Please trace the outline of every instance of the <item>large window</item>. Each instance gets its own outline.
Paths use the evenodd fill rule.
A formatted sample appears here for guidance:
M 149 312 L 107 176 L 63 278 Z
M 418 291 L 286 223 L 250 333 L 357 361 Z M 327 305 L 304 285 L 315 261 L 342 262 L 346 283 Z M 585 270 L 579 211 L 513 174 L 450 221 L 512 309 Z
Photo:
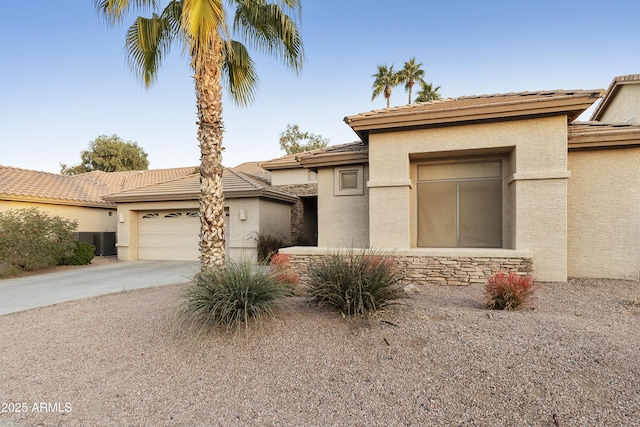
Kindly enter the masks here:
M 418 216 L 418 247 L 502 247 L 502 178 L 500 161 L 483 161 L 477 162 L 430 164 L 418 165 L 417 186 Z

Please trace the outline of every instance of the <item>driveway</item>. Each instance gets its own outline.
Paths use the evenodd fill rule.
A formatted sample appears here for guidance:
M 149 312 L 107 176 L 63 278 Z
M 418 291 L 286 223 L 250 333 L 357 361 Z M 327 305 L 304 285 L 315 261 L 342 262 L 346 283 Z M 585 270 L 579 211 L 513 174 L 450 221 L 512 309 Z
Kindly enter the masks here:
M 199 270 L 199 262 L 163 261 L 135 261 L 133 262 L 117 262 L 12 279 L 0 280 L 0 315 L 62 302 L 135 289 L 188 282 Z

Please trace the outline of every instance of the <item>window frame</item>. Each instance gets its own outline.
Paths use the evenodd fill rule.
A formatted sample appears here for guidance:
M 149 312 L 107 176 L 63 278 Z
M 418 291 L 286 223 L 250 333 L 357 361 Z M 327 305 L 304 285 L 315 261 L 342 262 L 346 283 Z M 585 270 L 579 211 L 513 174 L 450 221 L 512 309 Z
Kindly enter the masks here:
M 338 167 L 334 168 L 334 195 L 337 196 L 360 195 L 364 195 L 364 167 L 361 165 L 350 165 L 352 166 Z M 352 187 L 344 188 L 342 179 L 346 172 L 350 174 L 355 173 L 356 179 L 356 187 Z

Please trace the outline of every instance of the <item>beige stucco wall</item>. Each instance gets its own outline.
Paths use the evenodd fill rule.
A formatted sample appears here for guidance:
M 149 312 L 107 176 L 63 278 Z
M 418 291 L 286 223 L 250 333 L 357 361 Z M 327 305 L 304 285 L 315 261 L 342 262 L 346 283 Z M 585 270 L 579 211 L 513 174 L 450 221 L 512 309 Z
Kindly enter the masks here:
M 567 120 L 565 116 L 545 118 L 372 134 L 369 141 L 369 196 L 370 202 L 369 217 L 370 243 L 372 247 L 395 249 L 407 249 L 415 247 L 415 203 L 416 193 L 415 178 L 411 172 L 412 165 L 417 161 L 475 155 L 479 156 L 502 155 L 506 170 L 514 172 L 504 178 L 505 191 L 503 241 L 506 248 L 529 251 L 533 255 L 535 278 L 541 281 L 565 281 L 567 276 L 567 177 Z
M 610 100 L 606 110 L 599 121 L 612 123 L 623 122 L 640 122 L 640 84 L 625 84 L 620 86 L 613 99 Z
M 368 207 L 370 202 L 368 189 L 366 185 L 369 178 L 369 168 L 365 165 L 363 169 L 363 194 L 335 196 L 335 171 L 333 167 L 321 168 L 318 172 L 318 247 L 346 247 L 365 248 L 369 247 L 369 226 Z M 348 164 L 337 168 L 349 167 Z
M 290 169 L 277 169 L 272 171 L 271 184 L 275 186 L 303 184 L 316 183 L 317 181 L 317 177 L 316 173 L 308 169 L 300 168 L 294 168 Z
M 569 153 L 569 168 L 571 172 L 568 188 L 569 225 L 568 232 L 568 272 L 570 277 L 601 277 L 640 280 L 640 147 L 627 149 L 588 151 L 573 151 Z
M 73 206 L 27 202 L 9 201 L 0 200 L 0 212 L 14 209 L 24 209 L 37 208 L 47 213 L 69 219 L 78 221 L 78 228 L 74 231 L 85 232 L 112 232 L 116 231 L 116 209 L 94 208 L 89 207 Z
M 228 254 L 231 259 L 238 261 L 242 259 L 257 261 L 256 246 L 259 233 L 273 234 L 281 236 L 285 239 L 290 239 L 290 205 L 254 198 L 238 198 L 225 200 L 225 206 L 229 211 L 228 227 L 226 231 Z M 198 201 L 186 201 L 152 202 L 118 203 L 118 225 L 117 238 L 118 256 L 119 260 L 132 261 L 138 259 L 138 212 L 145 211 L 183 209 L 198 209 Z M 241 219 L 241 211 L 245 211 L 242 216 L 246 219 Z

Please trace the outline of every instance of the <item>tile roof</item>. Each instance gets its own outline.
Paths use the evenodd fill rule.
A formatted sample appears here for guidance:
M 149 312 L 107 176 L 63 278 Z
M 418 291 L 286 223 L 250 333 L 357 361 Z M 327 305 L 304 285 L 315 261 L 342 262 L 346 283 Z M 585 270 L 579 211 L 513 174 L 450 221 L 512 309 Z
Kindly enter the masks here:
M 366 144 L 360 141 L 356 141 L 356 142 L 334 145 L 312 150 L 286 156 L 259 163 L 261 167 L 268 170 L 283 169 L 298 168 L 303 167 L 299 160 L 327 154 L 342 154 L 364 152 L 368 151 Z
M 0 166 L 0 199 L 6 200 L 27 201 L 85 206 L 113 207 L 113 204 L 104 200 L 102 196 L 122 190 L 155 183 L 193 173 L 195 167 L 150 170 L 144 171 L 110 172 L 110 173 L 98 171 L 71 176 L 50 173 L 4 166 Z
M 181 200 L 198 200 L 200 193 L 200 176 L 195 174 L 156 184 L 132 189 L 105 196 L 106 200 L 117 202 L 156 201 Z M 225 168 L 223 174 L 223 182 L 224 194 L 226 198 L 258 197 L 263 197 L 293 203 L 297 200 L 297 196 L 272 186 L 262 180 L 250 175 L 227 168 Z
M 568 146 L 569 150 L 580 149 L 611 148 L 616 147 L 620 148 L 625 147 L 640 146 L 640 124 L 634 123 L 607 123 L 591 121 L 587 122 L 573 122 L 568 127 Z
M 631 74 L 633 75 L 618 76 L 613 79 L 610 85 L 606 91 L 601 101 L 596 108 L 593 113 L 590 119 L 592 121 L 596 121 L 600 120 L 606 109 L 621 85 L 630 84 L 640 84 L 640 74 Z
M 265 169 L 260 166 L 260 162 L 245 162 L 232 168 L 235 171 L 244 173 L 250 175 L 254 176 L 270 184 L 271 182 L 271 172 Z
M 484 120 L 491 120 L 547 114 L 567 114 L 570 122 L 576 119 L 583 111 L 605 93 L 601 89 L 594 90 L 561 90 L 518 92 L 499 94 L 488 94 L 444 99 L 422 103 L 418 103 L 386 109 L 376 110 L 345 117 L 345 121 L 365 142 L 370 131 L 397 128 L 403 128 L 466 122 Z

